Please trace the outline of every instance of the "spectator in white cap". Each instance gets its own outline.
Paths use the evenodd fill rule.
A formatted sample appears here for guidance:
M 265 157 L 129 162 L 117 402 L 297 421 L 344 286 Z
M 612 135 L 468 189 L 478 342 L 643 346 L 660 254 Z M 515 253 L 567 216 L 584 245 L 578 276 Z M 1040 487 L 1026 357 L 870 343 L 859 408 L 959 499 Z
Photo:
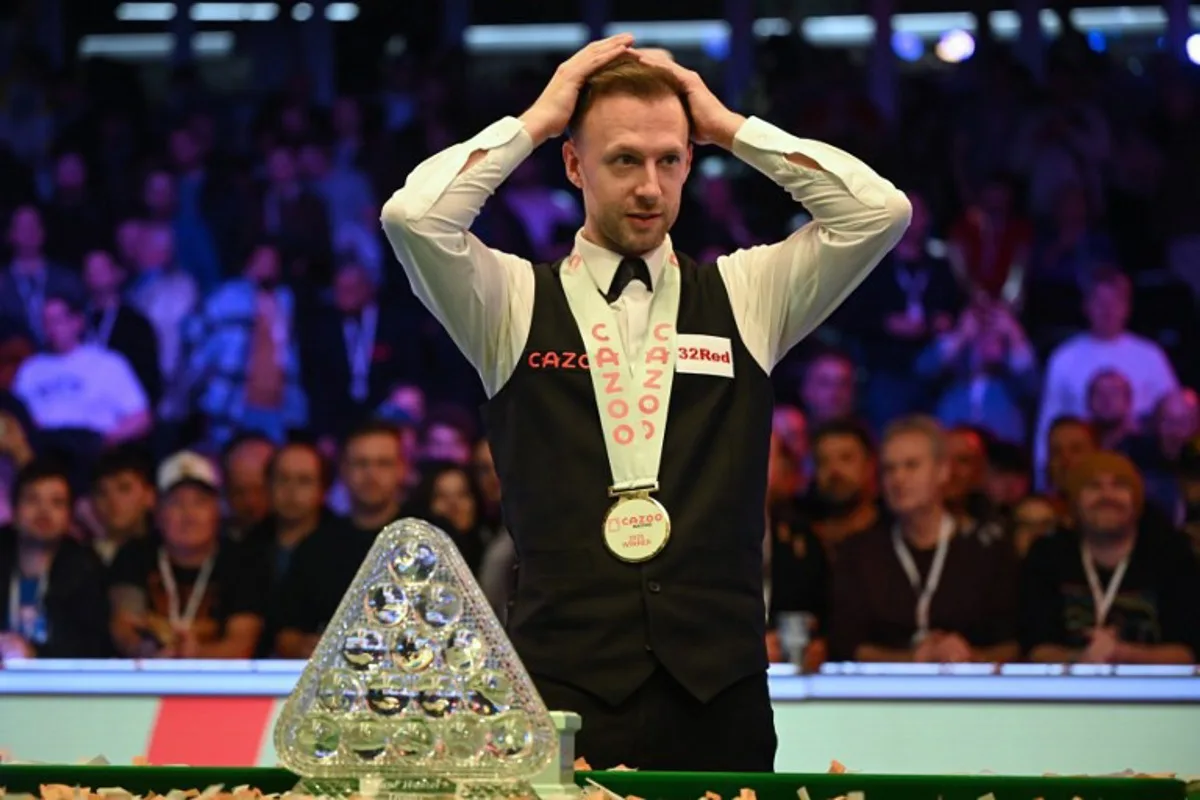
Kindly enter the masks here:
M 168 458 L 159 468 L 157 481 L 160 497 L 156 518 L 161 536 L 151 540 L 131 541 L 118 554 L 111 568 L 112 634 L 118 651 L 130 658 L 252 658 L 264 623 L 262 571 L 246 560 L 237 544 L 220 540 L 220 478 L 214 463 L 196 453 L 184 450 Z

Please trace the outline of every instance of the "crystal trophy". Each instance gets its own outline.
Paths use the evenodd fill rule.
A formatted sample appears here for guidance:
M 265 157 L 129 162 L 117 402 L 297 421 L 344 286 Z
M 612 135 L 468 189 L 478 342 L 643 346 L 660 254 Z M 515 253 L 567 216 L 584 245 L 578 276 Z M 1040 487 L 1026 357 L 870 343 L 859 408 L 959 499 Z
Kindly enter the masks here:
M 558 754 L 558 738 L 553 720 L 489 605 L 450 537 L 426 522 L 405 518 L 381 531 L 282 710 L 274 731 L 275 745 L 283 765 L 304 778 L 296 791 L 317 796 L 413 797 L 450 796 L 479 798 L 534 797 L 531 781 L 548 771 Z

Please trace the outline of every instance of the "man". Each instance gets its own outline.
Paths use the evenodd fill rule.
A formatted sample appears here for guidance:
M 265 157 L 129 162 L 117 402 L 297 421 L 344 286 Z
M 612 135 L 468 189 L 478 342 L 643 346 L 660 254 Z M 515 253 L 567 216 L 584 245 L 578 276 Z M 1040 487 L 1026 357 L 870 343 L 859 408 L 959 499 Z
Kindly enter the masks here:
M 796 478 L 797 482 L 796 491 L 797 497 L 807 491 L 811 476 L 811 450 L 808 421 L 803 411 L 794 405 L 777 403 L 772 416 L 772 432 L 779 437 L 797 462 Z
M 398 518 L 407 467 L 398 430 L 387 423 L 372 421 L 358 425 L 348 436 L 344 444 L 340 469 L 342 481 L 349 493 L 350 519 L 343 525 L 331 524 L 316 531 L 297 548 L 281 590 L 277 633 L 274 639 L 275 654 L 283 658 L 309 658 L 380 530 Z
M 1184 535 L 1141 522 L 1144 498 L 1142 481 L 1131 461 L 1118 454 L 1099 450 L 1076 463 L 1069 473 L 1068 492 L 1077 522 L 1078 531 L 1060 531 L 1035 543 L 1026 558 L 1021 581 L 1021 640 L 1030 660 L 1047 663 L 1157 664 L 1193 664 L 1200 653 L 1200 569 Z
M 1133 415 L 1133 387 L 1121 370 L 1106 368 L 1096 372 L 1088 382 L 1086 390 L 1086 415 L 1096 434 L 1101 448 L 1108 450 L 1116 450 L 1138 430 L 1138 422 Z
M 1016 560 L 1011 547 L 958 521 L 945 506 L 945 490 L 950 470 L 947 438 L 936 421 L 925 416 L 897 419 L 885 433 L 881 447 L 881 471 L 883 494 L 896 523 L 879 527 L 845 542 L 834 565 L 830 651 L 831 659 L 873 662 L 1002 662 L 1015 657 Z
M 93 549 L 104 564 L 110 565 L 121 547 L 130 541 L 147 539 L 153 530 L 153 513 L 156 501 L 152 461 L 148 454 L 135 447 L 124 445 L 102 453 L 97 465 L 91 492 L 92 508 L 100 533 L 92 543 Z
M 878 497 L 876 446 L 865 428 L 849 419 L 827 423 L 816 431 L 813 442 L 815 461 L 815 480 L 809 509 L 815 534 L 823 545 L 829 558 L 833 558 L 842 542 L 876 526 L 881 518 Z
M 1061 415 L 1082 415 L 1086 412 L 1087 384 L 1099 369 L 1116 367 L 1128 378 L 1133 390 L 1133 414 L 1137 419 L 1149 414 L 1161 397 L 1179 385 L 1173 368 L 1159 345 L 1125 329 L 1130 313 L 1132 287 L 1128 277 L 1114 268 L 1095 269 L 1086 292 L 1084 309 L 1089 321 L 1089 330 L 1069 339 L 1054 350 L 1048 361 L 1036 441 L 1036 462 L 1040 470 L 1048 460 L 1048 433 L 1051 423 Z
M 801 398 L 811 426 L 815 428 L 832 421 L 851 418 L 856 415 L 856 366 L 849 356 L 837 350 L 825 350 L 811 359 L 804 371 L 801 387 Z
M 46 298 L 43 309 L 43 328 L 49 351 L 32 356 L 22 363 L 14 382 L 13 392 L 24 401 L 38 427 L 45 430 L 86 430 L 98 435 L 109 445 L 140 439 L 148 435 L 153 422 L 146 394 L 126 359 L 108 348 L 84 342 L 85 317 L 82 305 L 75 296 L 51 295 Z
M 0 607 L 0 663 L 9 658 L 95 658 L 109 656 L 104 568 L 88 549 L 70 538 L 72 498 L 68 474 L 51 462 L 35 460 L 27 464 L 20 472 L 13 490 L 14 525 L 0 529 Z
M 244 541 L 255 528 L 264 522 L 271 510 L 271 500 L 267 482 L 267 469 L 276 452 L 275 444 L 261 435 L 255 434 L 242 434 L 231 441 L 225 448 L 221 461 L 221 469 L 224 479 L 224 500 L 228 516 L 225 531 L 228 537 L 235 541 Z
M 124 271 L 108 252 L 96 250 L 86 254 L 83 263 L 83 275 L 88 297 L 86 338 L 89 342 L 114 351 L 126 358 L 144 389 L 153 407 L 161 399 L 162 377 L 155 330 L 143 313 L 121 299 L 121 289 L 125 279 Z
M 657 769 L 771 770 L 776 743 L 767 688 L 762 565 L 766 473 L 773 395 L 769 373 L 785 353 L 832 311 L 895 242 L 909 221 L 909 202 L 892 185 L 848 154 L 729 111 L 693 73 L 661 55 L 633 50 L 631 36 L 621 35 L 587 45 L 562 65 L 537 101 L 519 119 L 508 118 L 421 164 L 382 210 L 385 230 L 418 295 L 475 366 L 490 397 L 485 414 L 520 568 L 508 622 L 509 635 L 549 707 L 579 711 L 586 721 L 576 747 L 591 763 Z M 779 183 L 812 213 L 815 221 L 779 244 L 738 252 L 705 269 L 673 250 L 669 236 L 692 161 L 692 142 L 722 146 Z M 538 265 L 489 249 L 467 231 L 484 200 L 533 148 L 566 131 L 562 151 L 569 181 L 582 191 L 586 219 L 571 256 L 557 265 Z
M 223 284 L 205 300 L 201 311 L 185 323 L 185 360 L 178 390 L 182 396 L 195 399 L 196 409 L 206 418 L 208 441 L 221 447 L 240 431 L 257 431 L 273 442 L 282 443 L 289 431 L 304 428 L 308 419 L 308 401 L 301 384 L 296 315 L 296 297 L 291 289 L 283 284 L 279 251 L 272 245 L 262 241 L 251 250 L 241 276 Z
M 1186 445 L 1200 433 L 1200 397 L 1194 389 L 1183 388 L 1166 394 L 1156 407 L 1146 433 L 1129 437 L 1119 449 L 1131 458 L 1140 471 L 1145 482 L 1147 499 L 1166 512 L 1176 524 L 1182 523 L 1186 515 L 1186 507 L 1177 475 Z
M 968 425 L 960 425 L 949 429 L 946 434 L 949 469 L 949 477 L 944 498 L 949 512 L 966 522 L 979 522 L 994 516 L 996 511 L 991 507 L 986 492 L 988 437 L 983 430 Z
M 126 658 L 210 658 L 245 659 L 253 657 L 263 625 L 265 599 L 261 568 L 236 544 L 220 541 L 220 480 L 213 463 L 193 452 L 183 451 L 167 459 L 160 467 L 157 480 L 161 499 L 157 517 L 162 539 L 132 541 L 120 550 L 110 570 L 111 633 L 118 652 Z
M 133 260 L 132 266 L 133 274 L 126 288 L 128 302 L 149 320 L 156 333 L 160 370 L 165 390 L 170 390 L 172 381 L 177 378 L 182 354 L 182 334 L 185 321 L 192 315 L 200 296 L 195 280 L 177 265 L 175 236 L 168 225 L 146 223 L 136 226 L 130 235 Z M 176 406 L 169 409 L 175 416 L 182 415 L 187 409 Z
M 268 571 L 259 578 L 270 588 L 265 631 L 260 643 L 258 657 L 269 657 L 274 649 L 281 619 L 287 615 L 286 604 L 291 601 L 284 593 L 297 554 L 304 543 L 326 529 L 335 528 L 340 534 L 345 523 L 327 510 L 324 499 L 332 480 L 331 470 L 315 446 L 301 442 L 292 442 L 279 449 L 268 464 L 266 474 L 271 500 L 271 514 L 257 530 L 259 534 L 247 543 L 257 562 Z M 304 585 L 301 591 L 312 591 L 312 585 Z
M 1048 446 L 1048 459 L 1044 475 L 1047 491 L 1059 511 L 1060 519 L 1065 522 L 1070 519 L 1070 509 L 1066 498 L 1067 476 L 1076 463 L 1099 449 L 1098 441 L 1094 430 L 1089 423 L 1076 416 L 1063 416 L 1053 421 L 1047 434 Z
M 17 324 L 21 330 L 29 334 L 37 346 L 44 346 L 46 342 L 43 326 L 43 308 L 47 297 L 52 294 L 80 295 L 82 291 L 78 275 L 65 268 L 49 262 L 44 253 L 45 233 L 40 212 L 34 205 L 21 205 L 14 210 L 9 221 L 8 242 L 11 248 L 12 258 L 7 270 L 0 273 L 0 321 L 7 321 Z

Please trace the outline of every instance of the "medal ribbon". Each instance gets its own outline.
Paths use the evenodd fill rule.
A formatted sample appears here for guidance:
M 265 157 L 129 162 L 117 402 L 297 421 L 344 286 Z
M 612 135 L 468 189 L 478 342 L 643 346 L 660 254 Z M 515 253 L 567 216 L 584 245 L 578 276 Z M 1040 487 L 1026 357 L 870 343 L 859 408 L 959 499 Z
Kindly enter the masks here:
M 629 357 L 620 337 L 616 314 L 606 302 L 579 254 L 574 252 L 563 264 L 560 275 L 564 291 L 584 341 L 613 482 L 609 495 L 657 490 L 667 414 L 676 363 L 676 323 L 680 303 L 681 283 L 678 266 L 672 253 L 665 263 L 651 300 L 647 342 L 636 360 Z

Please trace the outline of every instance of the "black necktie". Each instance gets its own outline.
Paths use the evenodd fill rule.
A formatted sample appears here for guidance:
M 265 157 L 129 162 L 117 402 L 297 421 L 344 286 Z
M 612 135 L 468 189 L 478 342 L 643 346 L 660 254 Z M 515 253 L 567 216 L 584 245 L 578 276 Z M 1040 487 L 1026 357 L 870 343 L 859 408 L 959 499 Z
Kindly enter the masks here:
M 610 304 L 614 303 L 621 295 L 627 285 L 633 280 L 641 280 L 648 290 L 652 290 L 651 278 L 647 264 L 642 258 L 623 258 L 620 263 L 614 275 L 609 289 L 605 296 L 606 301 Z

